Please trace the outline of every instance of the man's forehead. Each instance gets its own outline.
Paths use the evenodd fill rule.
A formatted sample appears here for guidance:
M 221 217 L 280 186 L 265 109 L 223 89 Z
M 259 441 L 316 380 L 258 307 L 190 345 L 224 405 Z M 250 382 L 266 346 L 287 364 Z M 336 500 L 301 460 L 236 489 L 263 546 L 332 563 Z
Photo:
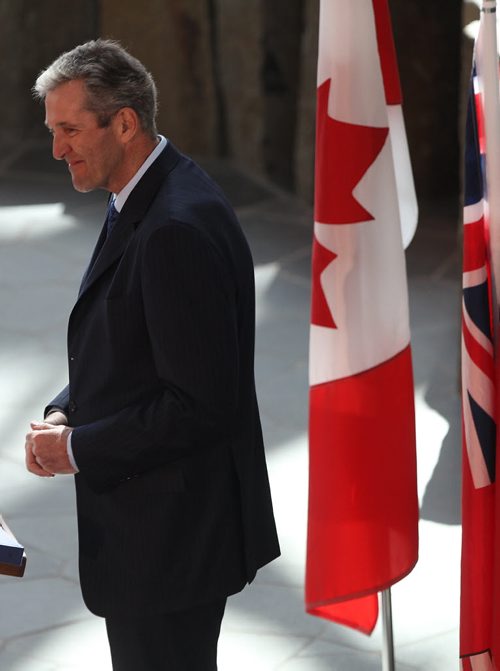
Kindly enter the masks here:
M 47 92 L 45 99 L 46 106 L 61 105 L 83 109 L 87 98 L 87 93 L 83 81 L 79 80 L 71 80 L 61 84 Z
M 78 80 L 72 80 L 62 84 L 48 92 L 45 98 L 46 125 L 58 126 L 67 124 L 76 116 L 95 116 L 86 107 L 86 92 L 83 83 Z

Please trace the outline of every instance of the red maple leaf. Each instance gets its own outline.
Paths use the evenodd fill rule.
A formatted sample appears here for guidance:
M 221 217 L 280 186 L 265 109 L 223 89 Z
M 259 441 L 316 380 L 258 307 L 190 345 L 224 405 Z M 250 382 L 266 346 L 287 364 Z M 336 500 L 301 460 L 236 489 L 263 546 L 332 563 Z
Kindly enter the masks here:
M 334 119 L 328 115 L 328 107 L 331 79 L 327 79 L 318 89 L 317 94 L 316 158 L 315 175 L 315 221 L 327 224 L 348 224 L 371 220 L 374 218 L 353 196 L 353 190 L 381 151 L 388 134 L 388 128 L 378 128 L 346 123 Z
M 312 262 L 312 279 L 313 285 L 312 294 L 311 323 L 320 326 L 332 328 L 337 328 L 334 321 L 323 290 L 321 284 L 321 275 L 324 269 L 335 259 L 337 255 L 319 243 L 315 236 L 313 243 Z

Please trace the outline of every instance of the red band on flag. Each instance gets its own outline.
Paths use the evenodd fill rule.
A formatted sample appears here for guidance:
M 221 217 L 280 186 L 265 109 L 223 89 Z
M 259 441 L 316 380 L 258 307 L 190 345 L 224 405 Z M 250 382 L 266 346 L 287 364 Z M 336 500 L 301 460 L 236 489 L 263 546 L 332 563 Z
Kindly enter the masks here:
M 494 537 L 492 532 L 495 528 L 495 485 L 475 489 L 468 464 L 468 458 L 464 448 L 463 460 L 462 517 L 462 528 L 469 547 L 474 551 L 462 553 L 461 578 L 461 601 L 462 613 L 466 610 L 470 617 L 462 617 L 460 629 L 460 651 L 478 652 L 486 649 L 491 641 L 493 611 L 492 604 L 492 594 L 493 590 L 492 577 L 494 573 L 493 557 Z M 481 524 L 476 524 L 477 520 L 481 520 Z
M 309 612 L 337 621 L 343 621 L 369 634 L 376 623 L 377 612 L 372 602 L 338 602 L 372 594 L 385 589 L 411 571 L 417 559 L 418 545 L 417 531 L 418 505 L 416 490 L 410 488 L 416 481 L 415 438 L 409 427 L 414 426 L 414 406 L 410 346 L 390 360 L 361 374 L 312 387 L 310 391 L 310 461 L 308 555 L 306 577 L 306 607 Z
M 484 223 L 483 216 L 478 221 L 465 225 L 463 231 L 464 238 L 463 245 L 463 271 L 467 272 L 482 268 L 485 264 L 486 260 L 486 249 Z

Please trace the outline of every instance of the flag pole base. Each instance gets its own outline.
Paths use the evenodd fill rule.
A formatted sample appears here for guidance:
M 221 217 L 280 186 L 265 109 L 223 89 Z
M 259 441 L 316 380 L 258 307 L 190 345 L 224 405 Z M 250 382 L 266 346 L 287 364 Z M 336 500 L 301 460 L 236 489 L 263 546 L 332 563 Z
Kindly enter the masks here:
M 391 589 L 389 588 L 381 593 L 382 619 L 382 635 L 383 639 L 382 644 L 382 665 L 383 671 L 395 671 L 394 641 L 393 637 L 392 608 Z

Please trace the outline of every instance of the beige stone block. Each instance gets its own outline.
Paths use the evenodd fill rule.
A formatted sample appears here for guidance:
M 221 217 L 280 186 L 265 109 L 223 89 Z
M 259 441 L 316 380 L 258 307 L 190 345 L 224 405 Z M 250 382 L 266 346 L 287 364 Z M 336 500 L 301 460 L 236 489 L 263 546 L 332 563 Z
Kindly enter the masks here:
M 159 90 L 160 106 L 158 120 L 159 131 L 169 137 L 180 149 L 190 153 L 210 154 L 216 151 L 216 112 L 214 96 L 213 62 L 210 39 L 210 24 L 207 1 L 198 0 L 142 0 L 101 0 L 101 27 L 103 36 L 118 40 L 151 71 Z
M 265 4 L 265 21 L 263 37 L 264 47 L 264 60 L 262 72 L 264 103 L 264 120 L 265 128 L 263 142 L 263 150 L 266 173 L 271 180 L 286 189 L 292 190 L 294 185 L 294 150 L 297 119 L 297 107 L 300 82 L 301 37 L 303 0 L 275 0 Z
M 0 0 L 0 37 L 1 51 L 0 72 L 4 97 L 7 102 L 2 106 L 0 130 L 0 146 L 2 150 L 0 161 L 5 157 L 5 152 L 12 147 L 19 149 L 20 142 L 47 135 L 43 124 L 43 112 L 33 100 L 31 94 L 31 88 L 39 72 L 63 52 L 95 36 L 97 29 L 96 14 L 93 1 L 85 0 L 73 0 L 69 12 L 67 0 L 44 0 L 40 2 L 33 0 L 22 2 L 15 0 Z
M 261 71 L 263 60 L 262 34 L 263 28 L 263 3 L 259 0 L 216 0 L 216 26 L 217 64 L 221 89 L 222 111 L 225 121 L 227 148 L 227 153 L 252 171 L 263 172 L 262 144 L 264 129 L 263 119 L 264 109 L 261 79 Z
M 296 192 L 308 201 L 312 203 L 314 188 L 315 125 L 318 39 L 319 4 L 316 0 L 305 0 L 304 6 L 303 31 L 301 55 L 300 84 L 297 107 L 297 126 L 295 142 L 295 178 Z

